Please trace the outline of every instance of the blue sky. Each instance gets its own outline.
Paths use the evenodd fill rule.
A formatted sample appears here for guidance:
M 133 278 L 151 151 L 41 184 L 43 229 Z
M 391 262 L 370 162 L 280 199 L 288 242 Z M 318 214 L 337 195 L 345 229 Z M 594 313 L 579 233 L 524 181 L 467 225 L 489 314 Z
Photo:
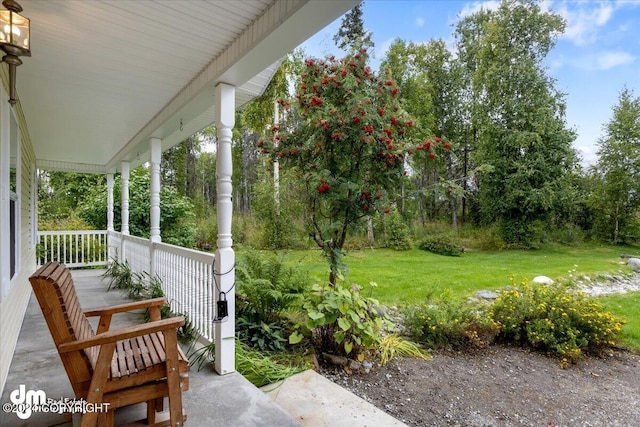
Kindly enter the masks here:
M 640 97 L 640 0 L 582 1 L 569 1 L 555 0 L 542 2 L 541 7 L 562 15 L 567 21 L 567 28 L 546 60 L 549 73 L 556 81 L 556 87 L 566 94 L 567 111 L 566 116 L 568 126 L 574 129 L 578 135 L 574 145 L 586 165 L 596 162 L 597 140 L 602 134 L 603 125 L 611 118 L 612 108 L 617 102 L 620 91 L 625 84 Z M 409 1 L 389 0 L 366 0 L 363 8 L 365 28 L 372 32 L 375 45 L 375 58 L 372 65 L 376 70 L 389 45 L 397 38 L 418 43 L 427 41 L 433 38 L 442 38 L 453 48 L 453 31 L 459 17 L 469 15 L 481 7 L 496 8 L 500 1 L 468 1 L 446 0 Z M 330 54 L 341 54 L 333 42 L 333 37 L 340 25 L 341 17 L 302 45 L 310 56 L 324 56 Z

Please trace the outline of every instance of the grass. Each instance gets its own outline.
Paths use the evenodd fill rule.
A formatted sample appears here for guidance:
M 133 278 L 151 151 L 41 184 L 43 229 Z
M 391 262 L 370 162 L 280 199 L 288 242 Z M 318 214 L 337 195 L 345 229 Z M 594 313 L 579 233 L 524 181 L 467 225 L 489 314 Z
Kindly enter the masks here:
M 624 345 L 635 348 L 640 349 L 640 292 L 633 292 L 625 294 L 621 294 L 599 297 L 598 299 L 606 308 L 609 311 L 615 315 L 626 319 L 627 323 L 623 326 L 621 336 L 621 341 Z
M 403 305 L 423 302 L 429 293 L 456 298 L 465 298 L 480 290 L 498 290 L 510 284 L 513 279 L 517 283 L 523 280 L 531 280 L 538 275 L 544 275 L 554 279 L 588 275 L 592 277 L 605 273 L 630 272 L 619 255 L 625 253 L 638 254 L 640 248 L 627 246 L 582 245 L 574 247 L 564 247 L 552 246 L 535 250 L 515 250 L 491 252 L 470 251 L 459 257 L 450 257 L 437 255 L 417 249 L 402 251 L 383 249 L 351 251 L 343 258 L 349 269 L 346 279 L 349 283 L 367 284 L 372 281 L 378 284 L 372 296 L 385 305 Z M 622 331 L 621 341 L 625 346 L 640 348 L 640 292 L 598 298 L 614 314 L 628 320 Z M 299 263 L 310 272 L 312 279 L 318 282 L 327 281 L 329 268 L 318 250 L 312 251 L 290 251 L 287 258 L 293 263 Z
M 551 247 L 535 250 L 516 250 L 492 252 L 466 252 L 460 257 L 449 257 L 434 254 L 417 249 L 402 251 L 383 249 L 352 251 L 343 258 L 349 269 L 346 281 L 363 285 L 373 281 L 378 284 L 373 296 L 386 305 L 399 305 L 422 302 L 429 293 L 441 294 L 445 292 L 453 298 L 465 298 L 480 290 L 495 290 L 511 284 L 511 277 L 516 283 L 525 279 L 529 281 L 538 275 L 545 275 L 554 279 L 571 275 L 594 275 L 600 273 L 614 273 L 620 270 L 631 271 L 623 265 L 619 254 L 640 252 L 639 248 L 614 246 L 593 246 L 585 245 L 578 247 Z M 313 279 L 319 283 L 328 279 L 328 268 L 319 251 L 290 251 L 288 257 L 293 263 L 298 262 L 309 271 Z

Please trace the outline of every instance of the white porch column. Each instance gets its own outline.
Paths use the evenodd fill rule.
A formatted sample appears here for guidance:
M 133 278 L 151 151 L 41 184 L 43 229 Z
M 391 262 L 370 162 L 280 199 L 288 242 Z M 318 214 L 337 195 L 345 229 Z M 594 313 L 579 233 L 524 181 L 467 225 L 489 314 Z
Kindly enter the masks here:
M 114 203 L 113 199 L 114 179 L 114 174 L 110 172 L 107 176 L 107 231 L 114 231 L 114 223 L 113 225 L 114 217 Z
M 160 179 L 161 147 L 161 140 L 158 138 L 150 138 L 151 163 L 150 168 L 150 238 L 151 242 L 161 242 L 160 227 Z
M 130 169 L 130 165 L 128 161 L 122 161 L 121 164 L 121 231 L 123 235 L 129 235 L 129 185 Z
M 232 222 L 232 157 L 231 152 L 232 132 L 235 116 L 235 87 L 221 83 L 215 88 L 215 121 L 217 132 L 217 162 L 216 166 L 217 188 L 217 217 L 218 231 L 217 248 L 215 258 L 215 277 L 218 288 L 214 291 L 224 293 L 228 306 L 228 318 L 221 322 L 215 324 L 215 369 L 220 374 L 225 374 L 235 371 L 235 292 L 234 288 L 235 278 L 235 256 L 232 246 L 231 226 Z

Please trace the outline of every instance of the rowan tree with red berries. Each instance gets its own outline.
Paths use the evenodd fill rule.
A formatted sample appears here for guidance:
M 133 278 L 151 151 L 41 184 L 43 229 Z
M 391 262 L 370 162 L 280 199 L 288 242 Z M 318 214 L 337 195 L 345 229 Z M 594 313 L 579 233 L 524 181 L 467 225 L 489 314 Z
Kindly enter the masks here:
M 329 282 L 333 285 L 344 266 L 342 262 L 342 249 L 350 230 L 364 217 L 378 211 L 382 213 L 390 207 L 390 202 L 400 185 L 405 169 L 405 157 L 416 148 L 408 139 L 408 131 L 414 124 L 413 120 L 400 106 L 399 89 L 393 79 L 376 75 L 367 64 L 369 55 L 366 49 L 360 49 L 340 60 L 332 56 L 324 59 L 309 59 L 305 61 L 306 69 L 301 76 L 295 99 L 291 103 L 280 101 L 289 118 L 279 126 L 274 126 L 268 138 L 257 143 L 262 152 L 278 159 L 281 167 L 294 169 L 298 173 L 305 190 L 309 234 L 322 250 L 330 266 Z

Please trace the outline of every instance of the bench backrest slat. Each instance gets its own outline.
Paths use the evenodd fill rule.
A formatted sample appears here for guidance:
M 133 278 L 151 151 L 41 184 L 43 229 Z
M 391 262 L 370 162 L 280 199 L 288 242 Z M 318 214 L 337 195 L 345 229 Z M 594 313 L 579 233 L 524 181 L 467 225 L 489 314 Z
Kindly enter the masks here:
M 29 279 L 46 321 L 52 337 L 57 347 L 61 344 L 91 337 L 95 334 L 80 305 L 75 289 L 73 279 L 69 270 L 66 266 L 57 262 L 49 262 L 40 267 Z M 71 382 L 77 398 L 86 396 L 86 391 L 92 375 L 94 365 L 97 359 L 98 347 L 93 347 L 89 349 L 60 354 L 61 359 Z

